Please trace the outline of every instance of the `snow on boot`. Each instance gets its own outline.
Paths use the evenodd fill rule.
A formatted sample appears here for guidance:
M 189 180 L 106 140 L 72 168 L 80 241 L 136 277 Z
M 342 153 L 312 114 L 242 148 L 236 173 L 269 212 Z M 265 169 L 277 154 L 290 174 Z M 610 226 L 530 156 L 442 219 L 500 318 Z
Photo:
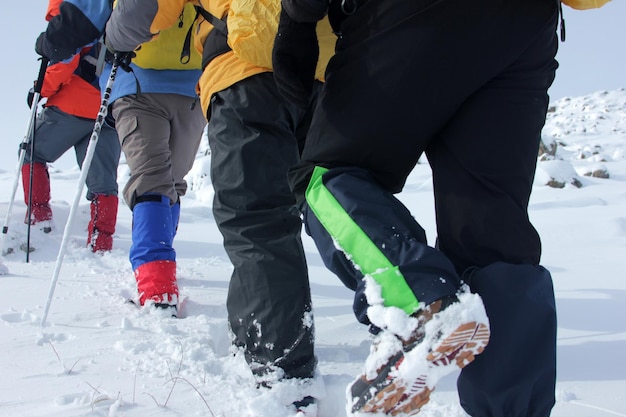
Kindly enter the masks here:
M 113 236 L 116 224 L 118 208 L 118 197 L 114 195 L 98 195 L 91 201 L 90 208 L 91 218 L 88 227 L 88 235 L 87 246 L 95 253 L 107 252 L 112 250 L 113 242 Z
M 476 355 L 482 353 L 490 338 L 489 323 L 481 298 L 476 294 L 467 292 L 437 300 L 411 316 L 417 319 L 416 328 L 408 340 L 400 339 L 384 329 L 377 335 L 367 360 L 365 372 L 355 380 L 347 390 L 347 415 L 367 413 L 396 416 L 401 415 L 414 415 L 429 401 L 430 395 L 440 378 L 465 366 L 474 360 Z
M 302 399 L 293 403 L 293 404 L 296 409 L 296 417 L 317 417 L 317 410 L 318 412 L 317 402 L 315 398 L 311 396 L 307 396 Z
M 52 211 L 50 205 L 50 180 L 47 165 L 43 163 L 32 163 L 33 176 L 32 181 L 32 194 L 29 189 L 31 168 L 31 163 L 26 163 L 21 166 L 23 188 L 24 192 L 24 201 L 27 206 L 29 205 L 29 196 L 32 195 L 32 200 L 30 218 L 30 225 L 38 224 L 44 233 L 49 233 L 52 229 Z M 29 224 L 29 215 L 27 210 L 24 223 Z

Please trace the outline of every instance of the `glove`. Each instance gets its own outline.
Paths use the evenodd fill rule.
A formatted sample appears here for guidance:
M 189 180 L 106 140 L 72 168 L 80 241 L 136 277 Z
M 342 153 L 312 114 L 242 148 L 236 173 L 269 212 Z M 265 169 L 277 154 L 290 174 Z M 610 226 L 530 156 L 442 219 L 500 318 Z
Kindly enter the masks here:
M 131 72 L 133 70 L 130 66 L 132 60 L 137 54 L 133 51 L 117 51 L 111 44 L 105 33 L 104 36 L 104 46 L 107 48 L 105 56 L 106 61 L 112 64 L 116 64 L 122 69 L 127 72 Z
M 107 48 L 105 55 L 105 61 L 113 65 L 116 64 L 122 69 L 127 72 L 131 72 L 133 70 L 130 66 L 132 59 L 136 56 L 136 52 L 115 52 Z
M 130 66 L 132 60 L 136 55 L 135 51 L 127 52 L 115 52 L 107 48 L 105 55 L 105 61 L 113 65 L 116 64 L 123 70 L 127 72 L 132 72 L 132 68 Z
M 68 50 L 56 47 L 51 44 L 48 40 L 46 36 L 46 32 L 42 32 L 37 39 L 35 45 L 35 49 L 36 53 L 43 57 L 47 58 L 51 62 L 60 62 L 66 60 L 72 56 L 77 52 L 74 50 Z
M 34 98 L 34 88 L 30 88 L 28 93 L 27 96 L 27 103 L 29 108 L 32 108 L 32 106 Z
M 279 92 L 286 101 L 301 108 L 307 108 L 309 105 L 315 79 L 315 74 L 319 53 L 319 48 L 316 30 L 317 22 L 307 22 L 303 23 L 293 20 L 286 11 L 282 8 L 279 22 L 278 31 L 272 51 L 272 62 L 275 81 Z
M 127 72 L 131 72 L 133 70 L 130 66 L 132 59 L 137 55 L 133 50 L 129 52 L 114 52 L 114 56 L 113 63 L 117 63 L 120 68 Z

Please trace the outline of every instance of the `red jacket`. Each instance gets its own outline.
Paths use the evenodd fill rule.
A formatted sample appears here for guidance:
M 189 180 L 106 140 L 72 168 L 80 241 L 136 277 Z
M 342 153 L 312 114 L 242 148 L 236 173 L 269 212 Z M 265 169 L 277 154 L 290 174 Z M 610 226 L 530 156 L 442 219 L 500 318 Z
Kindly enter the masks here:
M 62 0 L 50 0 L 49 2 L 48 9 L 46 13 L 46 21 L 50 21 L 53 17 L 59 14 L 59 12 L 60 4 L 64 1 Z
M 62 111 L 75 116 L 84 118 L 95 119 L 100 109 L 101 97 L 100 90 L 80 77 L 75 72 L 80 62 L 81 57 L 89 51 L 89 48 L 85 48 L 79 55 L 74 56 L 72 60 L 66 63 L 61 62 L 51 65 L 47 68 L 46 73 L 42 87 L 41 96 L 47 98 L 46 106 L 49 107 L 53 106 L 58 108 Z M 54 16 L 59 14 L 59 7 L 63 0 L 50 0 L 45 20 L 49 20 Z

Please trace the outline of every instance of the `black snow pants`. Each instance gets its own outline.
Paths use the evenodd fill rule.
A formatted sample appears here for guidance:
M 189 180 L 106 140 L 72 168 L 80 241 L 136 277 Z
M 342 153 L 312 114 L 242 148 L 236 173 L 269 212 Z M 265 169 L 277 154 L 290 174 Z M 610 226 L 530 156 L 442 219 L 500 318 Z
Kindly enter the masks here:
M 328 65 L 326 80 L 299 165 L 290 170 L 290 185 L 302 202 L 306 188 L 320 181 L 339 204 L 324 212 L 330 218 L 318 219 L 307 205 L 304 210 L 307 231 L 312 235 L 325 262 L 355 294 L 355 312 L 360 321 L 368 323 L 362 275 L 336 246 L 322 225 L 338 221 L 344 211 L 361 232 L 378 245 L 390 265 L 396 266 L 406 280 L 388 291 L 401 303 L 415 300 L 426 302 L 452 292 L 463 281 L 482 297 L 491 323 L 491 341 L 484 353 L 462 371 L 458 384 L 461 405 L 472 417 L 547 417 L 554 403 L 556 364 L 556 310 L 550 273 L 539 264 L 541 251 L 539 236 L 529 220 L 527 210 L 535 172 L 540 137 L 549 101 L 547 91 L 555 77 L 558 9 L 556 0 L 388 0 L 367 2 L 343 21 L 336 54 Z M 437 249 L 428 246 L 420 225 L 393 195 L 401 191 L 411 170 L 424 152 L 432 168 L 438 242 Z M 408 287 L 415 297 L 397 296 Z
M 278 93 L 271 73 L 263 73 L 245 79 L 214 95 L 211 102 L 208 135 L 211 152 L 211 177 L 215 193 L 213 211 L 217 225 L 224 239 L 224 247 L 234 267 L 228 291 L 227 304 L 229 324 L 233 333 L 235 346 L 242 348 L 253 372 L 261 382 L 279 377 L 294 378 L 311 378 L 317 365 L 314 353 L 314 333 L 310 289 L 305 255 L 301 240 L 302 222 L 287 182 L 287 170 L 298 162 L 300 150 L 310 121 L 310 113 L 286 105 Z

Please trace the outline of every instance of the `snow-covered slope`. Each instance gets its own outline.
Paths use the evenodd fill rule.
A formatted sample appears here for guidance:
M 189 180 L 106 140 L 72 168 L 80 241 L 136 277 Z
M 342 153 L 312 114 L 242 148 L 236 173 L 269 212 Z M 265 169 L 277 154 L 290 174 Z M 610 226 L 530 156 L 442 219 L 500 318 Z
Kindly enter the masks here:
M 25 253 L 18 249 L 3 258 L 11 274 L 0 277 L 0 417 L 83 416 L 137 417 L 152 416 L 288 417 L 291 413 L 283 405 L 298 387 L 286 386 L 272 393 L 257 390 L 242 357 L 231 352 L 227 329 L 225 299 L 231 269 L 211 213 L 212 190 L 208 176 L 210 161 L 203 148 L 188 179 L 192 189 L 182 202 L 181 222 L 175 243 L 181 291 L 186 298 L 182 319 L 173 319 L 149 313 L 124 302 L 135 295 L 135 285 L 127 257 L 130 244 L 130 210 L 121 203 L 113 253 L 97 256 L 85 249 L 88 202 L 81 200 L 45 327 L 40 326 L 67 218 L 77 189 L 78 170 L 51 167 L 53 209 L 56 228 L 48 236 L 34 229 L 31 238 L 36 250 L 25 263 Z M 557 403 L 552 417 L 626 416 L 626 358 L 626 278 L 626 92 L 620 90 L 555 101 L 543 133 L 544 143 L 557 143 L 555 154 L 540 159 L 529 214 L 543 238 L 543 262 L 553 273 L 560 319 Z M 357 324 L 351 312 L 351 293 L 323 266 L 310 239 L 305 237 L 314 301 L 320 376 L 326 387 L 320 406 L 320 417 L 345 417 L 344 389 L 361 368 L 370 348 L 366 329 Z M 436 239 L 429 165 L 418 164 L 400 197 L 424 226 L 432 243 Z M 420 417 L 465 417 L 457 401 L 454 375 L 444 379 Z M 24 206 L 19 188 L 9 225 L 8 240 L 14 249 L 25 239 Z M 0 174 L 0 216 L 4 219 L 16 172 L 5 168 Z M 550 178 L 564 179 L 562 189 L 545 185 Z M 586 176 L 600 167 L 608 173 L 608 178 Z M 121 187 L 128 173 L 123 160 L 119 170 Z M 570 184 L 575 177 L 580 187 Z

